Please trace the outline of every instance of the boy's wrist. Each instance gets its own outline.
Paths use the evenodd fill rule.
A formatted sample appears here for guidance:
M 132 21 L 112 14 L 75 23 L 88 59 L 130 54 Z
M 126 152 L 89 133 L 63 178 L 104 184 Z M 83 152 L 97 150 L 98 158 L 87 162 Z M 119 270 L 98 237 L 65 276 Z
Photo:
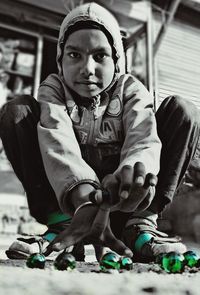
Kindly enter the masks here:
M 77 207 L 74 213 L 74 216 L 79 210 L 80 209 L 83 207 L 90 205 L 94 205 L 91 201 L 87 201 L 81 204 L 81 205 Z
M 87 184 L 83 183 L 85 184 L 80 184 L 78 185 L 70 191 L 70 196 L 69 194 L 70 201 L 75 209 L 76 209 L 83 204 L 90 201 L 89 198 L 89 194 L 96 189 L 90 184 Z

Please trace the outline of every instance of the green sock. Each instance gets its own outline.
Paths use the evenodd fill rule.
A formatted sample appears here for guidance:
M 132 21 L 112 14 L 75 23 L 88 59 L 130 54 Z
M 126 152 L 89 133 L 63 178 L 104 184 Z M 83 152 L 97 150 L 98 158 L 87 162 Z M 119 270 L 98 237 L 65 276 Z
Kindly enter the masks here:
M 54 226 L 52 227 L 56 227 L 56 223 L 57 224 L 59 225 L 60 223 L 69 222 L 71 221 L 71 216 L 61 213 L 63 212 L 57 211 L 58 212 L 54 212 L 50 214 L 49 213 L 47 225 L 49 227 Z M 48 241 L 50 242 L 54 240 L 54 238 L 59 234 L 55 232 L 54 231 L 50 229 L 44 234 L 43 238 Z
M 59 211 L 55 212 L 54 212 L 50 214 L 49 214 L 48 218 L 47 225 L 48 226 L 62 222 L 72 221 L 71 220 L 71 216 L 70 216 Z

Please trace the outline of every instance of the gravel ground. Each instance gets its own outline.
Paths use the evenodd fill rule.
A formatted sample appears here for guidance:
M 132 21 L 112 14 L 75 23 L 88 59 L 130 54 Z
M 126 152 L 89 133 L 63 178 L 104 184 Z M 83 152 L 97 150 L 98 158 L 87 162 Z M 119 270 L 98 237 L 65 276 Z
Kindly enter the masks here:
M 47 260 L 44 270 L 36 269 L 29 269 L 26 265 L 26 260 L 8 260 L 3 252 L 6 248 L 5 242 L 0 251 L 0 294 L 5 295 L 33 295 L 31 294 L 54 295 L 56 294 L 61 295 L 109 295 L 160 294 L 165 294 L 176 295 L 180 294 L 193 295 L 199 295 L 200 270 L 196 269 L 188 270 L 181 274 L 169 274 L 165 272 L 156 264 L 142 264 L 134 263 L 133 270 L 121 272 L 115 271 L 108 273 L 102 273 L 97 262 L 94 261 L 94 256 L 90 258 L 91 262 L 77 262 L 77 267 L 72 271 L 59 271 L 54 268 L 53 264 L 53 260 Z M 7 242 L 11 239 L 9 238 Z M 2 235 L 1 240 L 2 243 Z
M 122 273 L 115 272 L 110 274 L 98 273 L 99 267 L 97 263 L 79 263 L 77 269 L 70 272 L 68 271 L 61 271 L 55 270 L 51 262 L 49 262 L 45 270 L 33 269 L 26 268 L 25 261 L 12 261 L 0 260 L 0 294 L 13 295 L 29 295 L 36 294 L 49 295 L 53 294 L 72 295 L 120 295 L 124 294 L 129 295 L 138 294 L 165 294 L 176 295 L 180 294 L 193 295 L 199 295 L 199 289 L 200 273 L 167 274 L 161 271 L 157 265 L 147 265 L 135 264 L 133 270 Z

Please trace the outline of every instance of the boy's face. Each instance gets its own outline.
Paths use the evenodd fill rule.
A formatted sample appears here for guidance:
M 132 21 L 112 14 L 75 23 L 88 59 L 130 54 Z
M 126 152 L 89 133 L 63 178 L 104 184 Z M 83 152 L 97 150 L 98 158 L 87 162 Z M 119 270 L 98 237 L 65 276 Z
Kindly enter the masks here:
M 110 85 L 112 81 L 114 76 L 115 66 L 114 61 L 112 57 L 113 52 L 111 47 L 105 34 L 101 31 L 97 29 L 83 29 L 74 32 L 69 36 L 65 44 L 62 62 L 62 68 L 64 80 L 68 87 L 69 87 L 78 94 L 83 97 L 91 98 L 99 94 L 104 90 Z

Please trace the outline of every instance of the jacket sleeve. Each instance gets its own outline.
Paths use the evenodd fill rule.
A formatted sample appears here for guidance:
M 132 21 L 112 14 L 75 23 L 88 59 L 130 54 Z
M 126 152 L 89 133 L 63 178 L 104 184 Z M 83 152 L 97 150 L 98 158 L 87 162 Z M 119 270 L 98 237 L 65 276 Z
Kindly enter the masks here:
M 67 112 L 66 107 L 60 96 L 60 90 L 56 89 L 55 85 L 49 85 L 44 83 L 40 86 L 38 94 L 38 100 L 40 104 L 41 112 L 40 121 L 38 124 L 38 136 L 40 148 L 46 173 L 50 183 L 54 190 L 61 208 L 64 212 L 72 214 L 72 209 L 67 199 L 68 192 L 79 184 L 82 183 L 88 183 L 98 188 L 98 179 L 95 173 L 89 165 L 83 160 L 79 146 L 73 129 L 72 122 Z
M 157 130 L 156 121 L 153 109 L 153 98 L 141 82 L 140 82 L 134 77 L 130 75 L 126 75 L 126 78 L 124 82 L 123 95 L 123 102 L 124 106 L 123 115 L 123 125 L 125 137 L 121 152 L 120 164 L 118 168 L 115 172 L 115 174 L 118 174 L 123 166 L 127 165 L 131 165 L 133 167 L 136 162 L 141 162 L 145 165 L 146 173 L 152 173 L 156 175 L 158 174 L 160 166 L 160 161 L 161 143 L 159 138 L 157 134 Z

